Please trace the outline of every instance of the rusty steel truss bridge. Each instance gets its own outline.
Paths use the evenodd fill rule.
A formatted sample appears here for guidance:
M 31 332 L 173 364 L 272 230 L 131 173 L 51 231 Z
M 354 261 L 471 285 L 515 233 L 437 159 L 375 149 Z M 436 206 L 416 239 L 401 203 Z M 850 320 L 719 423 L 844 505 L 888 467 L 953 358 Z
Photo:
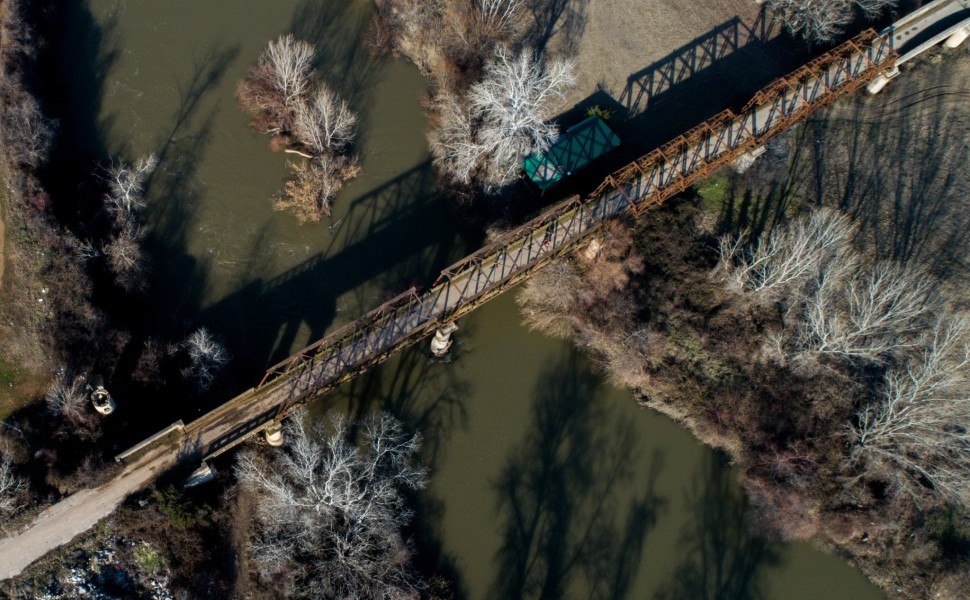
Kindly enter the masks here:
M 745 157 L 800 120 L 893 69 L 898 56 L 890 36 L 869 30 L 829 51 L 758 92 L 737 114 L 728 109 L 608 176 L 590 195 L 567 199 L 444 270 L 430 289 L 420 292 L 414 288 L 371 311 L 269 369 L 258 385 L 188 424 L 177 423 L 119 456 L 126 463 L 160 444 L 188 435 L 196 455 L 208 459 L 220 454 L 284 418 L 300 406 L 350 380 L 525 279 L 548 262 L 589 240 L 607 221 L 638 216 L 707 177 L 712 172 Z

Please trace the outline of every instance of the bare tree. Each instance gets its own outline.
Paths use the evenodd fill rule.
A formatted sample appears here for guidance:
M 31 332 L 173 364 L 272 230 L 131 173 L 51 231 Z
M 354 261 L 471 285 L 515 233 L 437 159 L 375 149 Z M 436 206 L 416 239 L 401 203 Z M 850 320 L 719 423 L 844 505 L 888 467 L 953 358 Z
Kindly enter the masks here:
M 765 0 L 765 6 L 774 13 L 792 34 L 814 43 L 830 42 L 843 32 L 843 27 L 852 22 L 854 18 L 854 8 L 858 7 L 870 17 L 878 16 L 884 9 L 896 6 L 897 0 Z
M 889 262 L 882 262 L 870 269 L 857 269 L 849 278 L 822 275 L 819 286 L 805 299 L 804 308 L 796 328 L 796 345 L 801 351 L 876 362 L 881 362 L 907 348 L 913 347 L 926 327 L 936 305 L 932 281 L 918 270 L 904 268 Z
M 333 198 L 342 187 L 346 181 L 356 176 L 361 171 L 356 156 L 339 155 L 327 158 L 320 157 L 304 162 L 299 162 L 292 165 L 296 175 L 286 182 L 283 192 L 277 196 L 274 206 L 275 210 L 292 212 L 301 223 L 318 221 L 322 218 L 330 215 Z
M 928 494 L 927 485 L 942 499 L 970 506 L 970 319 L 963 315 L 944 317 L 938 321 L 927 347 L 918 357 L 907 364 L 889 370 L 880 400 L 864 407 L 851 429 L 857 443 L 851 456 L 865 461 L 867 470 L 871 475 L 892 480 L 900 491 L 910 494 L 917 502 Z
M 571 261 L 560 259 L 552 262 L 532 276 L 522 288 L 516 299 L 520 306 L 523 322 L 531 329 L 558 337 L 568 337 L 574 332 L 572 315 L 578 304 L 575 293 L 584 283 L 580 274 Z
M 486 148 L 475 139 L 475 130 L 470 112 L 466 106 L 453 95 L 447 92 L 443 92 L 435 99 L 434 112 L 437 124 L 429 133 L 429 140 L 433 153 L 436 166 L 457 181 L 464 184 L 471 184 L 475 171 L 479 168 L 481 159 L 486 153 Z
M 147 261 L 140 242 L 144 239 L 144 229 L 129 220 L 110 240 L 103 248 L 103 252 L 107 260 L 109 268 L 114 275 L 118 284 L 127 291 L 142 290 L 147 286 L 145 275 Z
M 44 117 L 36 100 L 33 96 L 19 89 L 0 91 L 0 96 L 5 98 L 4 106 L 0 114 L 0 126 L 5 142 L 11 149 L 16 161 L 30 168 L 36 168 L 45 162 L 54 138 L 52 127 Z M 16 85 L 7 81 L 10 86 Z
M 564 97 L 564 91 L 575 82 L 572 62 L 560 60 L 544 63 L 537 59 L 531 50 L 524 50 L 516 54 L 503 47 L 499 47 L 493 59 L 486 67 L 484 79 L 471 87 L 468 93 L 469 105 L 473 114 L 480 115 L 481 122 L 475 138 L 485 155 L 485 182 L 490 185 L 501 185 L 511 180 L 526 154 L 545 151 L 558 134 L 556 126 L 546 121 Z
M 297 593 L 308 597 L 398 599 L 415 597 L 422 584 L 407 566 L 409 552 L 399 529 L 411 519 L 402 491 L 424 487 L 427 473 L 414 465 L 421 437 L 405 433 L 400 422 L 387 415 L 374 415 L 353 427 L 341 418 L 334 419 L 328 431 L 319 423 L 310 427 L 302 411 L 287 421 L 285 429 L 286 449 L 267 463 L 251 453 L 241 453 L 236 469 L 241 482 L 256 493 L 258 534 L 250 550 L 256 563 L 267 577 L 289 573 Z M 351 429 L 359 430 L 359 446 L 350 441 Z
M 148 177 L 153 173 L 158 163 L 157 157 L 153 154 L 139 158 L 133 165 L 120 162 L 104 169 L 105 177 L 109 187 L 108 206 L 109 211 L 116 213 L 132 214 L 145 207 L 144 196 L 144 185 Z
M 835 276 L 834 266 L 841 272 L 852 267 L 854 254 L 850 244 L 857 228 L 847 217 L 833 209 L 819 209 L 796 219 L 787 226 L 763 235 L 752 249 L 746 250 L 741 236 L 722 238 L 720 251 L 722 272 L 729 274 L 727 280 L 730 288 L 763 294 L 774 298 L 798 288 L 825 270 L 830 279 Z
M 479 29 L 482 36 L 487 39 L 503 36 L 514 24 L 524 3 L 523 0 L 477 0 L 475 4 L 479 20 Z
M 58 375 L 51 383 L 46 391 L 45 398 L 48 408 L 52 413 L 65 419 L 74 425 L 85 424 L 89 419 L 90 413 L 87 409 L 87 404 L 89 400 L 87 393 L 85 392 L 83 378 L 64 375 Z
M 10 459 L 5 456 L 0 457 L 0 523 L 14 513 L 20 508 L 22 498 L 27 489 L 27 485 L 25 480 L 14 473 Z
M 219 372 L 229 360 L 229 355 L 224 346 L 205 328 L 198 328 L 188 336 L 183 344 L 186 350 L 190 363 L 188 374 L 192 376 L 201 389 L 207 389 Z
M 295 136 L 313 156 L 332 156 L 344 152 L 354 140 L 357 117 L 349 108 L 345 101 L 341 99 L 326 85 L 321 83 L 312 99 L 306 103 L 302 101 L 297 104 L 293 132 Z
M 293 211 L 300 222 L 318 221 L 329 214 L 333 198 L 346 181 L 359 173 L 359 159 L 350 152 L 356 133 L 357 117 L 344 100 L 324 83 L 315 84 L 316 78 L 313 68 L 314 49 L 312 45 L 295 39 L 291 34 L 272 42 L 237 90 L 242 108 L 254 115 L 253 127 L 258 131 L 274 135 L 273 146 L 309 158 L 309 163 L 293 163 L 295 173 L 276 200 L 275 209 Z
M 311 91 L 314 79 L 314 63 L 315 49 L 310 43 L 296 39 L 292 34 L 287 34 L 270 43 L 248 75 L 239 85 L 237 92 L 242 108 L 254 116 L 253 127 L 262 133 L 279 134 L 291 131 L 297 108 Z

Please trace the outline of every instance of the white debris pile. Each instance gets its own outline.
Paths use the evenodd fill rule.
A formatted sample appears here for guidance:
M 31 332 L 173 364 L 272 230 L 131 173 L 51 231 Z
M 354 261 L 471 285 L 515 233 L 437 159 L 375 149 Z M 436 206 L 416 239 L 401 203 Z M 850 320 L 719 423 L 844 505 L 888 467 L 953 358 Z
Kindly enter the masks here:
M 40 600 L 62 600 L 78 598 L 97 600 L 124 600 L 135 598 L 150 600 L 174 600 L 170 589 L 168 577 L 158 572 L 144 573 L 137 560 L 122 561 L 118 554 L 129 556 L 137 555 L 137 552 L 124 552 L 125 548 L 140 550 L 143 556 L 146 552 L 158 556 L 148 544 L 135 542 L 113 537 L 106 540 L 106 546 L 92 553 L 83 553 L 71 564 L 55 576 L 48 590 L 35 596 Z

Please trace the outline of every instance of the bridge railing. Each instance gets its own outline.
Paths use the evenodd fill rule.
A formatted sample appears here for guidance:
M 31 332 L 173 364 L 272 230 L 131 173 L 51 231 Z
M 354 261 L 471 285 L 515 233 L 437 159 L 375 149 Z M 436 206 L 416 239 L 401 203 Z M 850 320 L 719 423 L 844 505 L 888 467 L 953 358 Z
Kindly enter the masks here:
M 659 204 L 771 138 L 814 111 L 857 89 L 892 66 L 896 56 L 888 40 L 870 30 L 835 48 L 757 93 L 738 116 L 729 109 L 611 174 L 587 199 L 569 198 L 444 270 L 430 290 L 420 294 L 413 288 L 269 369 L 255 391 L 267 391 L 290 381 L 288 399 L 276 418 L 285 415 L 293 406 L 332 389 L 430 333 L 436 326 L 456 319 L 526 277 L 553 258 L 573 248 L 608 220 L 630 214 L 634 215 Z

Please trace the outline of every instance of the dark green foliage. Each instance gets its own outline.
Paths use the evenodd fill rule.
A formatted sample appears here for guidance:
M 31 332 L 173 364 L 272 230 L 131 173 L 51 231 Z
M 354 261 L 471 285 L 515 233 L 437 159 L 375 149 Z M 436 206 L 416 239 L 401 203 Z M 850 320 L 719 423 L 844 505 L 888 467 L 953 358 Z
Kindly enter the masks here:
M 928 513 L 925 520 L 925 527 L 930 538 L 938 542 L 946 558 L 970 558 L 970 515 L 954 506 L 948 507 Z

